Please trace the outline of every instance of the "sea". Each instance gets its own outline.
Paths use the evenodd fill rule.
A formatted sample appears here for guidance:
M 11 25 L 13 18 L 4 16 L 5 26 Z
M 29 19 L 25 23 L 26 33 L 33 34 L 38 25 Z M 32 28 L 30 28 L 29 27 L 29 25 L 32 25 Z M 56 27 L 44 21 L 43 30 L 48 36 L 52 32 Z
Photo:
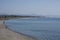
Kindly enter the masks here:
M 60 40 L 60 18 L 22 18 L 18 19 L 14 19 L 6 20 L 5 23 L 8 27 L 10 29 L 19 33 L 20 33 L 31 36 L 32 37 L 37 38 L 37 40 Z

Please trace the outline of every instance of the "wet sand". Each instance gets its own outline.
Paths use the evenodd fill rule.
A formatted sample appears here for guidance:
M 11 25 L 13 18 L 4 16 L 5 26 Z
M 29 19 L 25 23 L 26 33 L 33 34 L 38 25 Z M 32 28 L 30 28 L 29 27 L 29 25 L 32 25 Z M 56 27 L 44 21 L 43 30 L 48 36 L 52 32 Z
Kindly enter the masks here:
M 0 20 L 0 40 L 37 40 L 31 37 L 26 36 L 22 34 L 20 34 L 16 32 L 14 32 L 10 30 L 7 28 L 6 27 L 6 26 L 7 25 L 3 24 L 4 20 Z

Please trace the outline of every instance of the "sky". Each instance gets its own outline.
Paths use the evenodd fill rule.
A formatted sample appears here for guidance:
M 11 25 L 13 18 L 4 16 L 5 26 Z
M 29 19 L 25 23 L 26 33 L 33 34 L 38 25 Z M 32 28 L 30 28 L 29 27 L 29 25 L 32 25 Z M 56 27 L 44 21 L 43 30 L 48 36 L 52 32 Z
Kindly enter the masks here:
M 17 15 L 38 15 L 51 16 L 55 16 L 60 17 L 60 0 L 0 0 L 0 15 L 3 14 L 7 14 L 12 15 L 10 14 Z

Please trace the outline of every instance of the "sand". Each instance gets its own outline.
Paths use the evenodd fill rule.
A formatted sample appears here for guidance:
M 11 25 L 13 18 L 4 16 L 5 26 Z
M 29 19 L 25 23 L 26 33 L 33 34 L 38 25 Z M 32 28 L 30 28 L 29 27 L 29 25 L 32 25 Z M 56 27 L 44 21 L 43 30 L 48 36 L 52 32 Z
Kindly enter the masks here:
M 4 23 L 3 25 L 3 21 L 5 20 L 0 20 L 0 40 L 37 40 L 35 39 L 21 34 L 19 34 L 8 29 L 7 30 Z

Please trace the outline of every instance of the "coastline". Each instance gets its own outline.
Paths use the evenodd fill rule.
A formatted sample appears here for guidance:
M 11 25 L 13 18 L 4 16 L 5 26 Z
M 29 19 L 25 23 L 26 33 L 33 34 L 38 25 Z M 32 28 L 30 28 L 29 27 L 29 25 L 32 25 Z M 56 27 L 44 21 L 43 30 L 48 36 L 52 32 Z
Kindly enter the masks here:
M 5 25 L 5 20 L 0 20 L 0 40 L 37 40 L 37 39 L 28 35 L 27 35 L 20 33 L 19 33 L 8 28 L 6 24 Z

